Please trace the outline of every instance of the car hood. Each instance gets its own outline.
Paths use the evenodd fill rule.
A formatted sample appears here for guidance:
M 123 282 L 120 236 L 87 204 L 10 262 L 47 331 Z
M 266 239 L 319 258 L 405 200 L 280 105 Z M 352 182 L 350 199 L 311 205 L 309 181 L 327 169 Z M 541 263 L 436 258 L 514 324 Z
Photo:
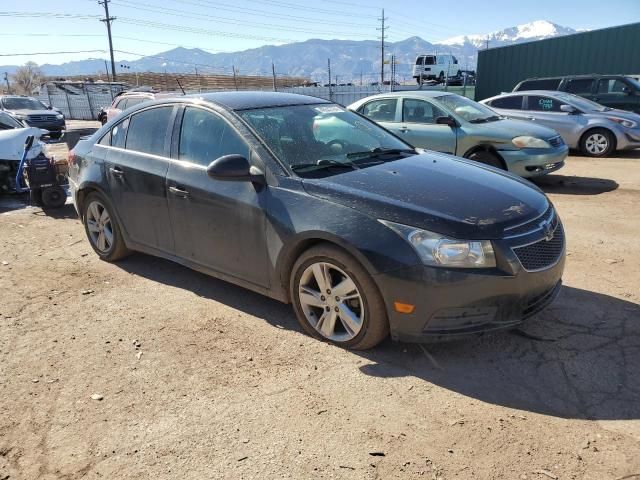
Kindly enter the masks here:
M 26 117 L 30 115 L 56 115 L 60 112 L 53 110 L 44 109 L 46 110 L 15 110 L 9 111 L 12 115 L 20 117 Z
M 503 119 L 498 121 L 476 124 L 472 124 L 477 133 L 481 133 L 487 136 L 495 137 L 503 139 L 511 139 L 518 136 L 530 136 L 546 140 L 558 136 L 557 132 L 551 128 L 528 121 L 511 119 Z
M 421 228 L 455 238 L 466 239 L 497 239 L 502 237 L 504 228 L 526 222 L 543 214 L 548 207 L 546 196 L 536 187 L 524 180 L 505 172 L 454 156 L 431 153 L 423 154 L 318 179 L 302 179 L 303 187 L 311 195 L 353 208 L 373 217 Z

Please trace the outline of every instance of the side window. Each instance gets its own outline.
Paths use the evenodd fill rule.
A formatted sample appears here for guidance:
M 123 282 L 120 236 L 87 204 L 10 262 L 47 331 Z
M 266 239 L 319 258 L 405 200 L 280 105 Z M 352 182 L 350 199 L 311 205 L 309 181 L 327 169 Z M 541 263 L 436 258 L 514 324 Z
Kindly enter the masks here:
M 491 106 L 496 108 L 514 110 L 521 110 L 523 97 L 519 95 L 514 96 L 509 96 L 496 99 L 490 102 Z
M 130 117 L 126 142 L 126 149 L 160 156 L 164 155 L 164 146 L 170 119 L 173 110 L 173 106 L 162 107 L 154 108 L 137 113 Z
M 565 89 L 567 92 L 577 94 L 590 94 L 592 91 L 594 80 L 592 79 L 572 79 L 567 82 Z
M 111 144 L 111 131 L 108 131 L 105 135 L 104 134 L 98 142 L 99 145 L 108 146 Z
M 608 93 L 617 94 L 625 94 L 624 89 L 629 87 L 626 83 L 618 79 L 601 79 L 599 82 L 597 92 L 599 94 L 610 94 Z
M 126 98 L 122 98 L 124 99 L 120 99 L 116 104 L 114 108 L 122 110 L 125 110 L 127 107 L 127 103 L 128 99 Z
M 414 99 L 403 99 L 403 121 L 410 123 L 435 124 L 437 117 L 446 116 L 440 109 L 427 101 Z
M 126 108 L 129 108 L 133 106 L 141 103 L 145 101 L 147 99 L 143 97 L 131 97 L 133 98 L 129 98 L 126 105 Z
M 560 106 L 564 104 L 556 99 L 548 97 L 538 96 L 528 96 L 528 110 L 532 111 L 549 112 L 561 112 Z
M 214 160 L 222 156 L 232 154 L 240 154 L 249 159 L 249 150 L 246 144 L 241 138 L 225 120 L 212 112 L 199 108 L 187 107 L 184 112 L 181 129 L 179 145 L 179 159 L 189 161 L 204 166 L 208 165 Z
M 372 101 L 364 105 L 361 113 L 365 116 L 377 122 L 395 122 L 395 116 L 398 99 L 392 98 L 394 99 L 381 99 Z
M 125 143 L 126 135 L 130 120 L 127 118 L 112 128 L 111 133 L 111 146 L 121 148 L 125 148 Z

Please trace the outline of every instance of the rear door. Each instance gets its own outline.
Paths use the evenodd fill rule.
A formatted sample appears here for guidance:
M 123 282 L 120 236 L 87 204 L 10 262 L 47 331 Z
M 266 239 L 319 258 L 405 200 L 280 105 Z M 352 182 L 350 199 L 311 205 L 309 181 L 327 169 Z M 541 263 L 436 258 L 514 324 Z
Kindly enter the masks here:
M 230 123 L 219 114 L 208 109 L 187 105 L 180 114 L 181 118 L 174 135 L 173 160 L 169 168 L 166 184 L 170 216 L 175 238 L 175 249 L 178 256 L 220 272 L 264 287 L 268 286 L 267 252 L 265 238 L 265 216 L 263 207 L 266 203 L 266 189 L 258 190 L 251 182 L 215 180 L 207 175 L 206 168 L 214 160 L 224 155 L 239 154 L 251 159 L 251 149 Z
M 595 97 L 592 99 L 596 102 L 608 107 L 618 109 L 630 111 L 637 111 L 640 107 L 640 97 L 628 93 L 633 91 L 633 87 L 625 82 L 624 79 L 619 78 L 603 78 L 599 79 Z
M 489 104 L 489 106 L 500 114 L 509 118 L 523 120 L 535 120 L 531 114 L 523 110 L 524 95 L 509 95 L 492 100 Z
M 455 154 L 457 133 L 459 129 L 436 123 L 436 118 L 447 116 L 442 110 L 433 104 L 427 101 L 419 99 L 403 98 L 402 101 L 401 121 L 395 131 L 402 139 L 414 146 L 440 152 Z
M 143 110 L 127 117 L 112 129 L 110 148 L 105 161 L 107 178 L 113 203 L 123 223 L 123 227 L 131 239 L 139 244 L 166 252 L 173 252 L 173 239 L 169 218 L 165 185 L 165 180 L 169 164 L 170 133 L 177 106 L 160 106 Z
M 561 107 L 564 103 L 556 98 L 540 95 L 527 95 L 526 102 L 527 114 L 531 115 L 538 123 L 556 130 L 563 138 L 565 142 L 572 147 L 576 146 L 574 141 L 572 141 L 588 122 L 583 115 L 567 113 L 562 111 Z
M 563 86 L 563 90 L 570 93 L 592 100 L 595 95 L 595 86 L 596 82 L 594 78 L 590 77 L 585 78 L 578 78 L 568 79 Z

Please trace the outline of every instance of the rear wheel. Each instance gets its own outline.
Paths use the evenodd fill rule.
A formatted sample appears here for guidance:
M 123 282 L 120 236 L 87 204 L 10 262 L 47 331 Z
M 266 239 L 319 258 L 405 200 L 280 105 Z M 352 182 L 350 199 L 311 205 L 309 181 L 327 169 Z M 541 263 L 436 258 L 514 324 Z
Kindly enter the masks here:
M 439 75 L 438 79 L 440 83 L 444 83 L 444 73 L 442 70 Z
M 60 208 L 65 205 L 67 197 L 67 193 L 62 187 L 58 186 L 52 186 L 46 188 L 42 190 L 42 204 L 44 208 Z
M 606 157 L 615 150 L 615 138 L 611 132 L 605 129 L 594 129 L 585 133 L 581 139 L 580 144 L 580 148 L 583 154 L 592 157 Z
M 88 195 L 84 202 L 83 222 L 87 236 L 95 252 L 104 260 L 112 262 L 123 258 L 131 253 L 129 249 L 125 245 L 118 222 L 113 213 L 109 204 L 100 194 L 93 192 Z
M 474 152 L 467 156 L 468 159 L 472 160 L 497 168 L 505 170 L 506 169 L 501 159 L 495 154 L 489 151 L 483 150 L 478 151 Z
M 372 348 L 388 336 L 389 329 L 385 306 L 377 287 L 368 273 L 355 259 L 342 250 L 331 245 L 320 245 L 311 248 L 302 254 L 293 267 L 290 288 L 290 295 L 298 321 L 307 333 L 315 337 L 346 348 L 361 350 Z

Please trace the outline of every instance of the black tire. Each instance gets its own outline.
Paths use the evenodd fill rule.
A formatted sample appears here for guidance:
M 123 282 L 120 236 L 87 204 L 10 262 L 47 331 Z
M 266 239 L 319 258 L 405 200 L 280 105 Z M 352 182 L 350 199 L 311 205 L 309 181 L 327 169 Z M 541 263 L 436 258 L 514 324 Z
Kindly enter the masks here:
M 580 150 L 585 156 L 594 157 L 606 157 L 616 151 L 616 138 L 609 130 L 602 128 L 596 128 L 588 131 L 581 137 L 580 144 Z
M 121 233 L 121 229 L 116 216 L 114 215 L 114 211 L 109 201 L 104 196 L 97 192 L 91 192 L 84 200 L 83 204 L 82 219 L 87 237 L 92 247 L 101 259 L 111 262 L 119 260 L 133 253 L 127 248 Z M 106 210 L 109 217 L 110 230 L 112 234 L 112 241 L 108 248 L 103 249 L 99 248 L 98 243 L 90 231 L 89 223 L 94 215 L 89 211 L 95 201 Z
M 65 205 L 67 198 L 67 193 L 62 187 L 58 186 L 53 186 L 42 189 L 42 206 L 45 208 L 49 208 L 53 209 L 60 208 Z
M 444 83 L 444 73 L 442 70 L 439 75 L 438 80 L 440 83 Z
M 290 283 L 290 296 L 296 316 L 303 329 L 310 335 L 318 339 L 330 342 L 341 347 L 356 350 L 365 350 L 374 347 L 387 337 L 389 333 L 389 325 L 385 305 L 381 295 L 371 276 L 357 260 L 341 249 L 330 244 L 319 244 L 302 253 L 293 266 Z M 336 341 L 326 337 L 318 331 L 314 327 L 307 319 L 302 307 L 299 294 L 301 278 L 308 267 L 319 262 L 333 265 L 347 274 L 354 283 L 361 298 L 361 303 L 358 308 L 363 318 L 361 324 L 359 332 L 352 338 L 346 341 Z
M 495 154 L 489 151 L 485 150 L 479 150 L 474 152 L 467 156 L 468 159 L 487 165 L 504 170 L 505 170 L 505 167 L 501 158 L 500 158 Z
M 41 188 L 34 188 L 29 191 L 30 201 L 31 204 L 37 206 L 41 207 L 43 205 L 42 190 Z

